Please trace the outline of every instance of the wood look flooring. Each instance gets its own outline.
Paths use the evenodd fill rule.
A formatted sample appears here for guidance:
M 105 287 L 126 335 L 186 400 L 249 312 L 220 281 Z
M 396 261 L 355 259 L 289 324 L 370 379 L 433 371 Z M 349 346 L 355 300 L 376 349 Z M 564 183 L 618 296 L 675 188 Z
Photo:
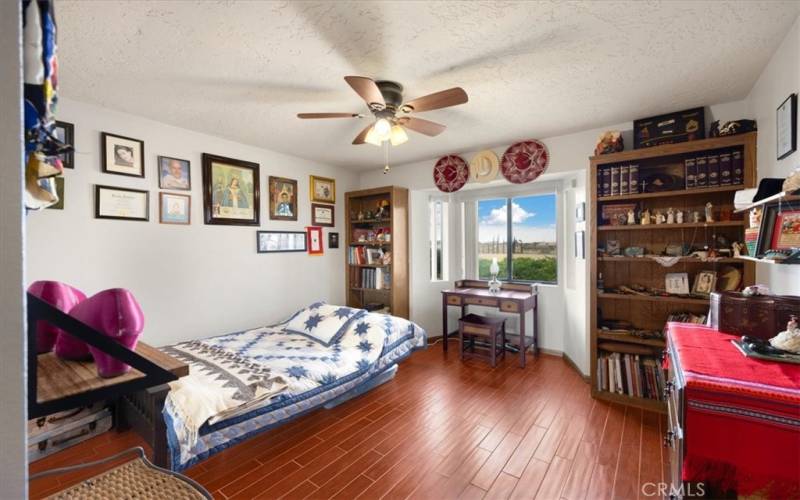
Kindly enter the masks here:
M 365 498 L 563 499 L 644 498 L 641 484 L 663 482 L 667 464 L 660 440 L 666 423 L 660 415 L 591 399 L 588 384 L 561 358 L 545 355 L 529 356 L 527 368 L 519 369 L 517 356 L 509 356 L 495 369 L 476 361 L 460 362 L 455 348 L 444 355 L 439 343 L 404 360 L 394 380 L 332 410 L 323 409 L 234 446 L 187 470 L 186 474 L 205 486 L 218 499 L 278 498 Z M 141 443 L 133 432 L 118 433 L 112 431 L 30 465 L 31 472 L 97 459 Z M 40 479 L 31 483 L 31 498 L 43 497 L 98 471 L 71 474 L 64 477 Z

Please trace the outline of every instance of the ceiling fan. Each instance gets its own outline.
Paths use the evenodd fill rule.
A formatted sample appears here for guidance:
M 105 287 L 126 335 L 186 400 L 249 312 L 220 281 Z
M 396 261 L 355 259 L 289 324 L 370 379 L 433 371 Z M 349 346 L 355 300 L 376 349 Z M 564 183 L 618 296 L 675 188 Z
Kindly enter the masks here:
M 367 143 L 379 146 L 385 141 L 389 141 L 394 147 L 409 140 L 405 128 L 430 136 L 437 136 L 445 130 L 445 125 L 412 116 L 410 114 L 449 107 L 466 103 L 469 99 L 466 93 L 461 87 L 456 87 L 417 98 L 403 103 L 403 86 L 395 81 L 375 81 L 370 78 L 358 76 L 345 76 L 345 80 L 366 103 L 375 120 L 362 130 L 353 141 L 354 145 Z M 297 118 L 306 119 L 339 118 L 362 118 L 366 115 L 356 113 L 299 113 Z

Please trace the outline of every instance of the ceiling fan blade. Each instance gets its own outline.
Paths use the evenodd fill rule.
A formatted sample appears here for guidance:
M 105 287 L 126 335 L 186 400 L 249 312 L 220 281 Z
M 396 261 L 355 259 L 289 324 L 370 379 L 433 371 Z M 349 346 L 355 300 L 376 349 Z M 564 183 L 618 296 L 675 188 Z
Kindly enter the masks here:
M 365 139 L 368 133 L 371 129 L 373 125 L 371 122 L 370 124 L 361 131 L 355 138 L 352 143 L 352 144 L 356 145 L 365 143 Z
M 385 108 L 385 102 L 383 96 L 375 82 L 371 78 L 356 76 L 346 76 L 344 79 L 367 104 L 371 108 L 375 105 L 379 105 L 380 109 Z
M 453 88 L 427 95 L 413 100 L 406 103 L 401 106 L 401 110 L 408 112 L 420 112 L 444 108 L 462 104 L 468 102 L 468 97 L 465 91 L 459 87 Z
M 362 118 L 363 115 L 355 113 L 298 113 L 297 117 L 301 119 L 313 119 L 336 118 Z
M 403 117 L 398 119 L 398 123 L 405 127 L 428 136 L 436 136 L 443 132 L 447 126 L 427 120 L 411 117 Z

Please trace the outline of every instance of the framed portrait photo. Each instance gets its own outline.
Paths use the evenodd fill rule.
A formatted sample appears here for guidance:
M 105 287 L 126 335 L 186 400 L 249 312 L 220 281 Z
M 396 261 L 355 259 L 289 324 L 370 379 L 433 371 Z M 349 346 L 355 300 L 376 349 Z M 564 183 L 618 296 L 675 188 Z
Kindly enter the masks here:
M 101 132 L 101 166 L 103 172 L 137 177 L 145 177 L 144 160 L 144 142 L 140 140 L 113 134 L 105 132 Z
M 159 195 L 159 222 L 163 224 L 170 224 L 189 225 L 191 222 L 191 199 L 190 195 L 178 194 L 161 192 Z
M 335 179 L 313 176 L 310 177 L 310 198 L 312 202 L 335 203 Z
M 269 189 L 269 216 L 270 220 L 278 220 L 297 221 L 297 181 L 292 179 L 270 176 L 268 177 Z
M 257 231 L 257 253 L 303 252 L 307 251 L 307 233 L 304 231 Z
M 339 233 L 335 232 L 330 232 L 332 233 L 328 233 L 328 245 L 329 249 L 335 249 L 339 248 Z
M 181 159 L 164 156 L 158 156 L 157 164 L 158 168 L 159 188 L 173 190 L 191 190 L 191 178 L 190 161 Z
M 324 251 L 323 249 L 322 228 L 314 226 L 310 226 L 306 227 L 307 237 L 308 251 L 309 255 L 322 255 Z
M 315 203 L 311 203 L 312 217 L 312 225 L 317 226 L 331 227 L 335 226 L 335 205 L 326 205 Z
M 259 203 L 260 198 L 259 181 L 259 164 L 210 154 L 204 152 L 202 156 L 203 178 L 203 196 L 205 223 L 215 225 L 259 225 Z
M 58 140 L 63 143 L 74 147 L 74 125 L 67 122 L 55 121 L 54 134 Z M 62 162 L 63 167 L 66 168 L 74 169 L 74 150 L 58 155 Z
M 776 114 L 777 148 L 777 159 L 780 160 L 792 154 L 797 148 L 797 138 L 798 94 L 791 94 L 777 109 Z
M 149 193 L 148 191 L 101 185 L 95 185 L 95 218 L 102 219 L 128 220 L 135 221 L 149 221 Z
M 705 270 L 700 272 L 695 276 L 695 280 L 692 289 L 692 294 L 707 296 L 716 290 L 717 272 Z

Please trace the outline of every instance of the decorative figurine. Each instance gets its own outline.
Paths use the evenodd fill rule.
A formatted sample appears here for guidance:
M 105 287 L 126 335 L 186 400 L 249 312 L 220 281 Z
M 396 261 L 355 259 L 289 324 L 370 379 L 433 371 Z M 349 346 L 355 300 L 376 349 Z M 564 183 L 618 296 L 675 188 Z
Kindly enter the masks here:
M 684 213 L 682 210 L 678 210 L 676 214 L 676 223 L 681 224 L 685 223 L 684 222 Z
M 674 224 L 675 222 L 675 213 L 674 209 L 670 207 L 667 211 L 667 216 L 666 223 L 669 224 Z
M 640 224 L 643 225 L 649 225 L 651 222 L 651 217 L 650 213 L 648 209 L 646 209 L 640 213 Z
M 745 246 L 737 242 L 732 243 L 733 257 L 737 258 L 741 256 L 741 251 L 744 247 Z
M 657 224 L 661 224 L 665 222 L 665 220 L 664 215 L 660 212 L 662 211 L 656 211 L 655 214 L 655 223 Z
M 635 215 L 634 211 L 630 208 L 627 213 L 627 224 L 630 225 L 634 225 L 636 224 Z
M 707 202 L 705 206 L 705 222 L 708 223 L 712 223 L 714 222 L 713 213 L 713 206 L 711 202 Z
M 769 340 L 770 343 L 773 347 L 797 354 L 800 354 L 800 328 L 798 325 L 797 316 L 791 315 L 790 320 L 787 324 L 786 330 Z
M 378 208 L 375 214 L 376 219 L 380 219 L 389 216 L 389 207 L 390 205 L 388 200 L 382 200 L 378 202 Z
M 762 215 L 762 207 L 757 207 L 750 210 L 749 215 L 749 228 L 759 228 L 761 223 Z
M 756 120 L 742 119 L 741 120 L 729 121 L 720 126 L 719 120 L 712 122 L 709 129 L 709 138 L 734 135 L 745 133 L 757 130 L 757 124 Z
M 699 223 L 701 219 L 701 217 L 699 211 L 695 210 L 692 214 L 692 222 L 695 223 Z
M 365 219 L 369 220 L 373 219 L 373 213 L 368 209 L 367 211 L 366 209 L 365 215 L 364 213 Z
M 364 216 L 364 212 L 360 210 L 358 213 L 357 217 L 359 221 L 363 221 L 365 217 Z
M 613 153 L 623 151 L 624 147 L 623 139 L 619 131 L 607 131 L 599 135 L 595 150 L 595 155 L 599 155 Z

